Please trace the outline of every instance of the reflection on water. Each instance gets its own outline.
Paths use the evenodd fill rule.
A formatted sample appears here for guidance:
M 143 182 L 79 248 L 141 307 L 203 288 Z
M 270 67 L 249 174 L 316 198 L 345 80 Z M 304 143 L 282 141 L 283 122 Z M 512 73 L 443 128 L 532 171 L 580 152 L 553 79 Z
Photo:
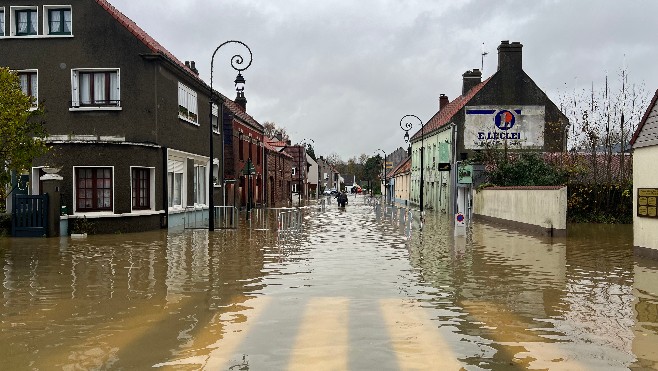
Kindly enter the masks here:
M 58 239 L 0 239 L 0 357 L 3 369 L 222 369 L 261 370 L 329 368 L 362 370 L 371 369 L 455 369 L 658 369 L 658 263 L 633 257 L 631 226 L 569 225 L 569 238 L 554 239 L 528 235 L 492 225 L 475 224 L 467 238 L 455 238 L 445 217 L 430 214 L 423 232 L 416 231 L 408 241 L 397 224 L 377 217 L 361 198 L 351 199 L 347 210 L 342 211 L 330 204 L 325 211 L 305 209 L 303 230 L 282 240 L 274 231 L 224 230 L 211 233 L 201 230 L 96 236 L 84 240 Z

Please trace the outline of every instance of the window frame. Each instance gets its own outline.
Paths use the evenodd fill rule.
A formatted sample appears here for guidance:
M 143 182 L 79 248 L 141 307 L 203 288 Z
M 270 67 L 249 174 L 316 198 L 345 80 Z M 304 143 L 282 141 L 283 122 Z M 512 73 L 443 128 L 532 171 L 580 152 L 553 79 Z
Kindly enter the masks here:
M 179 81 L 178 84 L 178 118 L 194 125 L 199 126 L 198 93 L 193 89 Z
M 39 31 L 39 6 L 11 6 L 10 9 L 10 34 L 11 36 L 23 38 L 36 37 L 40 36 Z M 34 24 L 35 29 L 35 33 L 19 33 L 18 29 L 19 13 L 28 12 L 28 14 L 32 12 L 36 13 L 36 21 Z M 28 25 L 32 25 L 31 17 L 28 17 Z
M 113 166 L 73 166 L 74 192 L 74 214 L 85 213 L 114 213 L 114 197 L 115 193 L 114 190 L 115 182 L 114 178 L 115 172 Z M 80 199 L 79 194 L 80 189 L 79 185 L 79 170 L 93 169 L 97 171 L 103 169 L 109 169 L 110 173 L 110 186 L 109 188 L 110 194 L 109 198 L 110 202 L 110 207 L 101 207 L 93 206 L 89 208 L 80 208 L 79 203 Z M 92 177 L 92 203 L 96 205 L 98 201 L 97 194 L 98 190 L 97 185 L 97 180 L 99 179 L 95 171 Z
M 43 30 L 44 36 L 61 37 L 69 37 L 73 36 L 73 18 L 72 7 L 69 5 L 44 5 Z M 60 11 L 62 16 L 64 15 L 63 12 L 68 11 L 70 14 L 70 32 L 64 32 L 63 30 L 59 32 L 53 32 L 50 27 L 51 12 L 55 11 Z M 63 17 L 60 20 L 60 26 L 63 27 L 65 21 Z
M 213 127 L 212 132 L 213 130 L 213 133 L 218 135 L 220 134 L 219 117 L 219 106 L 213 103 L 212 105 L 211 124 Z
M 208 186 L 208 174 L 207 170 L 208 168 L 207 164 L 197 163 L 195 161 L 194 165 L 193 176 L 194 198 L 194 206 L 207 206 L 208 194 L 207 190 Z M 203 176 L 202 181 L 199 181 L 201 173 Z
M 69 111 L 113 110 L 122 110 L 121 101 L 121 68 L 76 68 L 71 70 L 71 102 Z M 103 103 L 97 104 L 91 95 L 90 101 L 95 103 L 82 104 L 81 99 L 81 75 L 87 74 L 91 74 L 90 81 L 90 94 L 93 94 L 94 82 L 94 75 L 101 73 L 106 73 L 106 83 L 105 93 L 107 97 Z M 116 87 L 118 99 L 111 100 L 111 79 L 108 79 L 108 74 L 116 73 Z
M 135 166 L 130 166 L 131 182 L 131 210 L 141 211 L 148 210 L 155 210 L 155 181 L 154 183 L 155 168 L 151 167 Z M 140 197 L 146 199 L 147 205 L 136 205 L 135 202 L 138 196 L 138 192 L 143 188 L 146 190 L 146 197 Z M 146 180 L 146 187 L 141 187 L 138 191 L 135 186 L 135 181 Z M 146 172 L 146 178 L 136 178 L 136 172 Z
M 30 109 L 32 111 L 38 109 L 38 94 L 39 88 L 38 69 L 26 69 L 24 70 L 15 70 L 16 74 L 20 77 L 21 75 L 28 76 L 28 80 L 27 87 L 29 91 L 27 92 L 24 91 L 23 93 L 34 98 L 32 105 Z M 32 74 L 36 80 L 36 94 L 31 94 L 32 84 L 31 85 L 32 78 Z
M 168 209 L 181 210 L 186 203 L 185 196 L 185 189 L 186 160 L 176 157 L 169 156 L 167 160 L 167 172 L 166 179 L 168 188 L 167 203 Z M 174 203 L 175 199 L 175 186 L 178 182 L 180 189 L 179 203 Z M 171 165 L 172 169 L 170 172 L 170 163 L 176 162 L 181 164 L 178 172 L 175 168 L 175 165 Z M 177 183 L 177 175 L 179 174 L 180 178 Z
M 5 29 L 6 28 L 5 15 L 5 9 L 4 7 L 0 7 L 0 38 L 6 37 L 7 35 L 7 33 Z

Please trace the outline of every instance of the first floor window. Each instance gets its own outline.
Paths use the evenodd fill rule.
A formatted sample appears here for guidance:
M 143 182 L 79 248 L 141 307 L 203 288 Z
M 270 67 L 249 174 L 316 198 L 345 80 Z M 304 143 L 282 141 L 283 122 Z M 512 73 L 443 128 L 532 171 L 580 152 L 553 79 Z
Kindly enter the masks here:
M 294 175 L 292 176 L 296 175 L 296 168 L 294 167 L 292 167 L 292 171 L 291 175 Z
M 213 104 L 212 107 L 212 123 L 213 132 L 218 133 L 219 133 L 219 120 L 218 118 L 219 114 L 219 110 L 217 105 Z
M 206 177 L 206 166 L 195 165 L 194 174 L 194 200 L 195 204 L 206 204 L 206 184 L 207 186 Z
M 63 8 L 61 9 L 48 9 L 48 20 L 49 34 L 54 35 L 71 35 L 71 8 Z
M 77 211 L 112 211 L 112 169 L 107 167 L 100 168 L 76 168 L 76 201 Z
M 72 107 L 76 108 L 83 107 L 120 107 L 120 74 L 118 69 L 112 69 L 108 70 L 72 70 Z
M 16 27 L 16 35 L 20 36 L 31 35 L 37 35 L 38 20 L 37 11 L 36 9 L 24 9 L 15 11 Z
M 296 193 L 297 192 L 297 188 L 298 188 L 296 183 L 293 183 L 292 186 L 292 192 Z
M 178 87 L 179 118 L 181 118 L 191 122 L 198 125 L 198 111 L 197 94 L 194 90 L 183 84 L 179 82 Z
M 34 98 L 32 103 L 33 107 L 37 107 L 38 91 L 38 86 L 37 71 L 20 71 L 18 73 L 21 89 L 25 95 Z
M 167 177 L 168 187 L 168 207 L 182 207 L 182 198 L 183 176 L 183 162 L 181 161 L 169 160 L 168 165 L 168 173 Z
M 146 168 L 132 168 L 132 207 L 139 210 L 150 209 L 150 169 Z

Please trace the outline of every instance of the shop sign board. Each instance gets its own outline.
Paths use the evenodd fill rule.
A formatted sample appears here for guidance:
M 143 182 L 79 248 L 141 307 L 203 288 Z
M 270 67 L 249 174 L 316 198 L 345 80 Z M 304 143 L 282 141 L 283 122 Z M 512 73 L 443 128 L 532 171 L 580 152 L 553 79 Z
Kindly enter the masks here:
M 487 105 L 483 106 L 465 106 L 464 145 L 466 149 L 480 149 L 492 146 L 497 147 L 505 145 L 509 148 L 516 149 L 542 149 L 544 144 L 545 106 L 496 106 Z

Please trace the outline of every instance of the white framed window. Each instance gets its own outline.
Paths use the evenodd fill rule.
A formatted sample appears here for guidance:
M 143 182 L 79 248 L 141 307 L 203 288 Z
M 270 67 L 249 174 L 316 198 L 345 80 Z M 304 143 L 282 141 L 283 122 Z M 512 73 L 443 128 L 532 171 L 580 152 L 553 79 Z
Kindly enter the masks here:
M 178 84 L 178 101 L 179 105 L 178 110 L 178 117 L 184 120 L 194 124 L 198 125 L 198 112 L 197 93 L 193 90 L 180 82 Z
M 297 187 L 298 189 L 297 185 L 298 187 L 297 183 L 293 183 L 292 186 L 292 191 L 293 193 L 297 193 Z
M 72 36 L 72 9 L 70 5 L 44 5 L 44 12 L 43 29 L 45 35 L 56 36 Z
M 183 202 L 183 180 L 184 162 L 176 160 L 170 159 L 168 161 L 168 171 L 167 175 L 168 189 L 168 206 L 171 208 L 182 208 Z
M 5 18 L 4 7 L 0 7 L 0 37 L 4 37 L 5 35 Z
M 217 105 L 213 103 L 212 108 L 212 120 L 213 132 L 217 134 L 219 134 L 221 129 L 219 125 L 219 109 Z
M 38 70 L 20 70 L 16 71 L 19 78 L 20 84 L 21 89 L 25 95 L 32 97 L 32 109 L 36 109 L 38 105 Z
M 207 184 L 208 184 L 206 175 L 207 173 L 207 166 L 203 165 L 195 164 L 194 167 L 194 179 L 193 183 L 194 189 L 194 201 L 195 205 L 206 205 L 206 194 Z
M 292 176 L 296 175 L 296 167 L 292 167 L 292 171 L 291 175 L 294 175 Z
M 74 203 L 75 212 L 113 212 L 113 183 L 113 167 L 74 167 Z
M 93 68 L 87 69 L 84 68 L 80 69 L 72 69 L 72 91 L 71 110 L 121 110 L 120 87 L 120 69 L 116 68 L 111 69 L 97 68 Z
M 12 6 L 10 9 L 10 35 L 23 37 L 38 36 L 38 6 Z
M 135 167 L 131 166 L 131 188 L 132 210 L 155 210 L 155 169 L 152 167 Z

